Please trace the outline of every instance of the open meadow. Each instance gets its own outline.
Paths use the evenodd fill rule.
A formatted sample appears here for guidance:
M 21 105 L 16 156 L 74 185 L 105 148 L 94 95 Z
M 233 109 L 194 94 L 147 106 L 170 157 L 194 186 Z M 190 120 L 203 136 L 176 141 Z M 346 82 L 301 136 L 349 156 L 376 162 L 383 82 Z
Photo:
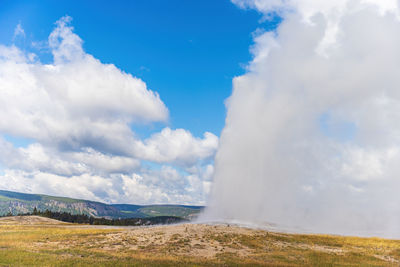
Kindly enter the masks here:
M 227 225 L 186 224 L 148 227 L 108 227 L 70 224 L 35 216 L 25 217 L 6 217 L 0 219 L 0 266 L 85 266 L 89 265 L 102 266 L 178 266 L 246 266 L 301 266 L 305 265 L 320 266 L 387 266 L 400 265 L 400 241 L 371 238 L 364 238 L 318 235 L 298 235 L 270 232 Z

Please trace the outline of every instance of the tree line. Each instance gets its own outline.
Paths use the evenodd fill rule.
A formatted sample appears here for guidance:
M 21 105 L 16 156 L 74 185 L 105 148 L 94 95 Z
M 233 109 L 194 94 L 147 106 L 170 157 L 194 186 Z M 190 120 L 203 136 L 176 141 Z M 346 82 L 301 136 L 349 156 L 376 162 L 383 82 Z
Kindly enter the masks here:
M 51 211 L 47 209 L 44 211 L 40 211 L 35 207 L 31 213 L 19 214 L 19 216 L 32 216 L 30 215 L 40 216 L 57 220 L 65 222 L 82 224 L 99 225 L 122 226 L 141 226 L 146 225 L 167 224 L 171 224 L 175 223 L 184 222 L 188 220 L 179 217 L 171 216 L 162 216 L 143 218 L 123 218 L 115 219 L 101 218 L 85 215 L 87 214 L 73 214 L 66 212 L 57 212 Z M 5 216 L 12 216 L 14 215 L 10 212 Z

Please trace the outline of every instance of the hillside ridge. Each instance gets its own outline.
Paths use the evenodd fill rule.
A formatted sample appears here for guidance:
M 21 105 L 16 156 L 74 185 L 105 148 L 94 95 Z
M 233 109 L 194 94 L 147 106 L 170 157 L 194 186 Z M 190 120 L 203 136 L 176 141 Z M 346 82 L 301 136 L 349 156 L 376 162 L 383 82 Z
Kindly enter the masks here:
M 36 208 L 41 211 L 49 210 L 56 212 L 65 212 L 73 214 L 84 214 L 95 217 L 116 218 L 141 218 L 161 216 L 174 216 L 189 219 L 195 218 L 201 211 L 205 207 L 201 206 L 178 205 L 168 204 L 136 205 L 134 204 L 108 204 L 96 201 L 77 199 L 66 197 L 53 196 L 42 194 L 37 194 L 23 193 L 4 190 L 0 190 L 0 216 L 4 216 L 10 213 L 14 215 L 20 214 L 31 213 Z

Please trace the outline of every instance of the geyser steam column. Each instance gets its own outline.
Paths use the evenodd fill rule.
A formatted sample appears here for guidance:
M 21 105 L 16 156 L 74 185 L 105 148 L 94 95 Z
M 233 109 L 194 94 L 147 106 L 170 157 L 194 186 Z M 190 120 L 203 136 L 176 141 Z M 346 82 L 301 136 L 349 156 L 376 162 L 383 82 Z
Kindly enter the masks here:
M 255 8 L 267 15 L 271 12 L 276 12 L 284 19 L 275 32 L 259 33 L 251 50 L 254 57 L 248 68 L 248 73 L 234 79 L 232 95 L 227 102 L 227 117 L 216 159 L 214 184 L 211 198 L 203 219 L 222 221 L 238 221 L 254 223 L 268 222 L 295 229 L 331 233 L 400 237 L 400 22 L 397 1 L 372 0 L 368 1 L 309 1 L 234 0 L 239 6 Z

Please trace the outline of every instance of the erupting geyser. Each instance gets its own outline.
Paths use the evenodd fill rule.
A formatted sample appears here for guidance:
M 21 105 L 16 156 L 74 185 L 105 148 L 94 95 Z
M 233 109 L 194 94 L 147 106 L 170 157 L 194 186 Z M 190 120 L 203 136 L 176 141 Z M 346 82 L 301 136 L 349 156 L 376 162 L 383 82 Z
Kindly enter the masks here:
M 400 19 L 397 1 L 371 0 L 367 1 L 347 0 L 336 1 L 326 0 L 233 0 L 238 6 L 255 8 L 266 15 L 274 13 L 282 17 L 282 21 L 275 31 L 259 33 L 251 50 L 255 57 L 249 65 L 247 74 L 234 79 L 232 96 L 227 100 L 227 117 L 215 163 L 215 176 L 211 198 L 203 218 L 215 221 L 228 221 L 232 220 L 254 223 L 270 222 L 288 228 L 328 233 L 400 237 Z

